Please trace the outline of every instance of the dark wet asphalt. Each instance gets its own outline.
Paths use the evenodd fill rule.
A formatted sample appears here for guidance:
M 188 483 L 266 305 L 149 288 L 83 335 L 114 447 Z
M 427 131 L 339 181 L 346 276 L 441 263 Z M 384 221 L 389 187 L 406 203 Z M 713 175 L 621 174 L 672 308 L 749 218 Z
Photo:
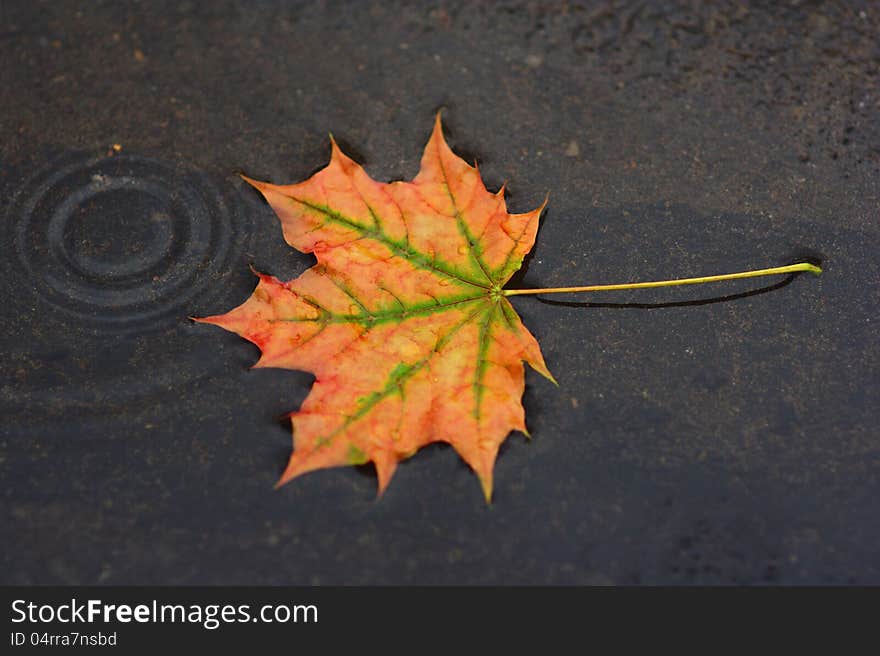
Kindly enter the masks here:
M 554 583 L 880 583 L 880 431 L 878 427 L 878 197 L 880 193 L 880 86 L 878 78 L 880 11 L 875 3 L 543 3 L 318 3 L 70 3 L 6 1 L 0 9 L 0 154 L 3 221 L 0 257 L 0 476 L 3 583 Z M 565 299 L 582 307 L 517 298 L 514 305 L 539 339 L 559 389 L 530 372 L 524 401 L 532 440 L 511 436 L 497 464 L 495 504 L 487 509 L 475 478 L 448 447 L 430 447 L 401 467 L 382 501 L 374 501 L 375 477 L 369 468 L 325 471 L 272 491 L 290 447 L 289 426 L 277 417 L 298 406 L 309 390 L 310 375 L 283 371 L 249 371 L 257 349 L 229 333 L 189 323 L 187 316 L 222 312 L 245 299 L 255 284 L 247 265 L 287 278 L 307 269 L 311 259 L 286 247 L 271 211 L 236 173 L 282 182 L 301 180 L 328 160 L 328 131 L 379 180 L 413 176 L 436 109 L 443 107 L 451 146 L 478 161 L 491 188 L 507 182 L 512 210 L 528 211 L 550 193 L 549 209 L 521 286 L 556 286 L 718 273 L 821 257 L 827 273 L 768 288 L 779 280 Z

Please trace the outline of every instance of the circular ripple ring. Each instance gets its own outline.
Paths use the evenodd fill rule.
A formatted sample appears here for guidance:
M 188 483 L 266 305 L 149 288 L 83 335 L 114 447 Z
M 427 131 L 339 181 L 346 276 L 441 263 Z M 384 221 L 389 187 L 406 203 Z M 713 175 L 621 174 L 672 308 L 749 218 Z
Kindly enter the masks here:
M 242 226 L 235 224 L 229 201 L 207 176 L 144 157 L 121 155 L 65 162 L 33 178 L 15 198 L 10 208 L 15 227 L 15 250 L 29 284 L 42 300 L 98 329 L 119 332 L 146 332 L 183 320 L 194 300 L 210 286 L 240 252 Z

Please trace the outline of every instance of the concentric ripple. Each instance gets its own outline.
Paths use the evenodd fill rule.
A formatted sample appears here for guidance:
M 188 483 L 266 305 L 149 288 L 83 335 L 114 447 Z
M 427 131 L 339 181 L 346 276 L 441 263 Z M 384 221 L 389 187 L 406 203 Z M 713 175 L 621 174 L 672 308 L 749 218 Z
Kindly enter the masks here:
M 31 180 L 13 201 L 10 210 L 18 259 L 28 277 L 27 283 L 44 301 L 96 328 L 116 332 L 148 332 L 184 319 L 196 296 L 206 292 L 218 275 L 225 272 L 241 251 L 244 227 L 233 209 L 234 201 L 215 186 L 208 176 L 155 160 L 129 154 L 57 163 Z

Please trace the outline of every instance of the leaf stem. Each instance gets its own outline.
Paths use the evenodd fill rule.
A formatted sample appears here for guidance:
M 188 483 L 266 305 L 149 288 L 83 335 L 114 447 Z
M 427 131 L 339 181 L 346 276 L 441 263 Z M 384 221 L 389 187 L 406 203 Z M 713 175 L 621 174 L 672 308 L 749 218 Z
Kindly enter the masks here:
M 822 274 L 822 268 L 810 263 L 802 262 L 792 265 L 709 276 L 657 281 L 617 284 L 551 288 L 502 290 L 502 294 L 507 296 L 535 294 L 573 293 L 663 287 L 708 283 L 736 279 L 803 272 L 808 271 L 817 275 Z

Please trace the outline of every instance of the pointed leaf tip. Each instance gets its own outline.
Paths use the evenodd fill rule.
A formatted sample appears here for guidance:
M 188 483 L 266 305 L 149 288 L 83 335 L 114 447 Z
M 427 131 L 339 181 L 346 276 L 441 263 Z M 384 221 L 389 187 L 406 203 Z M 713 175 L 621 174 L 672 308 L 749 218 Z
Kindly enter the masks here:
M 328 133 L 329 138 L 331 146 L 331 160 L 335 159 L 342 154 L 342 152 L 333 134 L 332 133 Z
M 438 109 L 438 112 L 436 113 L 434 125 L 432 133 L 432 138 L 436 138 L 441 142 L 445 144 L 446 142 L 443 130 L 442 118 L 441 117 L 441 113 Z
M 294 451 L 290 458 L 288 463 L 285 469 L 274 486 L 276 490 L 307 471 L 297 457 L 296 451 Z
M 479 476 L 482 491 L 484 496 L 485 501 L 490 507 L 492 503 L 493 489 L 493 484 L 492 475 L 491 473 L 486 476 Z
M 211 315 L 213 316 L 201 317 L 189 317 L 190 320 L 194 322 L 199 323 L 215 325 L 222 325 L 221 321 L 225 315 Z
M 372 458 L 377 477 L 377 498 L 381 498 L 386 490 L 397 467 L 398 462 L 396 456 L 386 449 L 382 449 L 375 452 Z

